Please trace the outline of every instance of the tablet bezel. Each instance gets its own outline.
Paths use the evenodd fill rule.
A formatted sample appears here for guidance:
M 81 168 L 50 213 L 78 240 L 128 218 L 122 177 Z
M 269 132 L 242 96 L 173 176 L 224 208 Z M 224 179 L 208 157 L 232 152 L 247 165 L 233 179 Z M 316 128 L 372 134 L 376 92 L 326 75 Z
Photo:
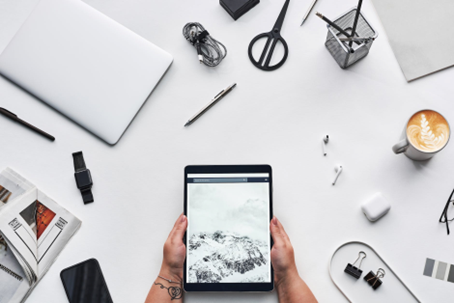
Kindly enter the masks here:
M 273 182 L 271 165 L 191 165 L 185 167 L 184 178 L 184 213 L 187 217 L 187 192 L 188 186 L 187 179 L 187 175 L 191 173 L 269 173 L 269 213 L 270 215 L 269 222 L 273 217 L 272 180 Z M 186 292 L 268 292 L 274 290 L 274 271 L 271 265 L 271 282 L 267 283 L 186 283 L 187 279 L 187 268 L 186 260 L 185 258 L 183 274 L 183 287 Z M 188 252 L 187 247 L 187 238 L 185 232 L 184 241 L 186 248 L 186 253 Z M 273 242 L 270 233 L 270 252 L 273 245 Z

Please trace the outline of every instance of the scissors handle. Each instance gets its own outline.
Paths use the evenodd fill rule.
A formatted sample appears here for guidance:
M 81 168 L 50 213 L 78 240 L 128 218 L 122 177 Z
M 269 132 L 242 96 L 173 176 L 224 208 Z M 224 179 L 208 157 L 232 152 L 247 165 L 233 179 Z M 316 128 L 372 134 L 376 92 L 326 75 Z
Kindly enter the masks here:
M 263 33 L 258 35 L 251 41 L 249 45 L 248 52 L 249 58 L 255 67 L 265 71 L 272 71 L 277 69 L 282 66 L 285 62 L 288 56 L 288 46 L 286 42 L 278 33 L 274 33 L 270 32 L 271 33 Z M 275 47 L 278 41 L 282 43 L 284 47 L 284 55 L 280 62 L 274 65 L 270 65 L 270 64 Z M 268 38 L 265 46 L 260 57 L 259 61 L 256 61 L 252 54 L 252 50 L 254 45 L 258 40 L 264 38 Z

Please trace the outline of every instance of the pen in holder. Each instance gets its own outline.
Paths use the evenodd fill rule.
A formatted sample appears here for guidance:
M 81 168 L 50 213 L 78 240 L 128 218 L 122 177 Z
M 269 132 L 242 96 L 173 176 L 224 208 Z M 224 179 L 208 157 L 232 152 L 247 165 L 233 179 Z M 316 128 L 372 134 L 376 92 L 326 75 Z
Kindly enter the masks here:
M 374 40 L 377 38 L 378 34 L 372 27 L 360 12 L 357 23 L 356 32 L 353 39 L 346 36 L 332 26 L 327 25 L 328 32 L 325 44 L 326 47 L 340 67 L 344 69 L 350 66 L 366 56 L 368 54 Z M 337 25 L 347 33 L 351 34 L 357 9 L 356 7 L 350 10 L 333 21 Z M 353 40 L 353 44 L 349 42 Z M 350 48 L 349 44 L 353 45 Z

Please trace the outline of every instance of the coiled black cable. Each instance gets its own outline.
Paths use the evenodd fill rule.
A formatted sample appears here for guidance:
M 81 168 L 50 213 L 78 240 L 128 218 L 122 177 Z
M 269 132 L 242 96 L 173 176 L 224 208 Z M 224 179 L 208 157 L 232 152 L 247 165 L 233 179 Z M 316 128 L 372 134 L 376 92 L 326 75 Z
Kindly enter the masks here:
M 220 64 L 227 54 L 227 50 L 225 46 L 210 35 L 200 23 L 194 22 L 190 22 L 185 25 L 182 31 L 185 38 L 188 41 L 196 48 L 198 55 L 199 61 L 209 67 L 214 67 Z

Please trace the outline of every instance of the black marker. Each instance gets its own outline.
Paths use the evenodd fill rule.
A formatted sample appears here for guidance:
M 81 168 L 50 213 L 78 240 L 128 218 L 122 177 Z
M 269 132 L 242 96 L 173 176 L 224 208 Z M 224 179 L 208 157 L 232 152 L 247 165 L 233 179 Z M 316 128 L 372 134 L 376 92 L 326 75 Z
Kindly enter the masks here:
M 322 14 L 318 12 L 315 14 L 331 26 L 333 27 L 341 33 L 347 37 L 350 37 L 350 34 L 345 31 L 336 24 L 330 20 Z
M 346 36 L 346 37 L 350 37 L 350 34 L 346 32 L 346 31 L 341 28 L 336 24 L 327 18 L 322 14 L 318 12 L 315 14 L 322 19 L 324 21 L 334 28 L 342 34 Z M 350 52 L 353 53 L 354 51 L 350 46 Z
M 354 21 L 351 36 L 349 37 L 354 38 L 355 36 L 356 30 L 360 13 L 362 4 L 362 0 L 359 0 L 358 5 L 356 9 L 356 12 Z M 353 41 L 350 41 L 349 46 L 350 47 L 352 47 Z
M 0 114 L 1 114 L 13 120 L 14 121 L 19 123 L 38 133 L 51 140 L 52 141 L 56 140 L 54 139 L 56 138 L 38 128 L 26 122 L 21 119 L 15 114 L 5 109 L 0 107 Z

